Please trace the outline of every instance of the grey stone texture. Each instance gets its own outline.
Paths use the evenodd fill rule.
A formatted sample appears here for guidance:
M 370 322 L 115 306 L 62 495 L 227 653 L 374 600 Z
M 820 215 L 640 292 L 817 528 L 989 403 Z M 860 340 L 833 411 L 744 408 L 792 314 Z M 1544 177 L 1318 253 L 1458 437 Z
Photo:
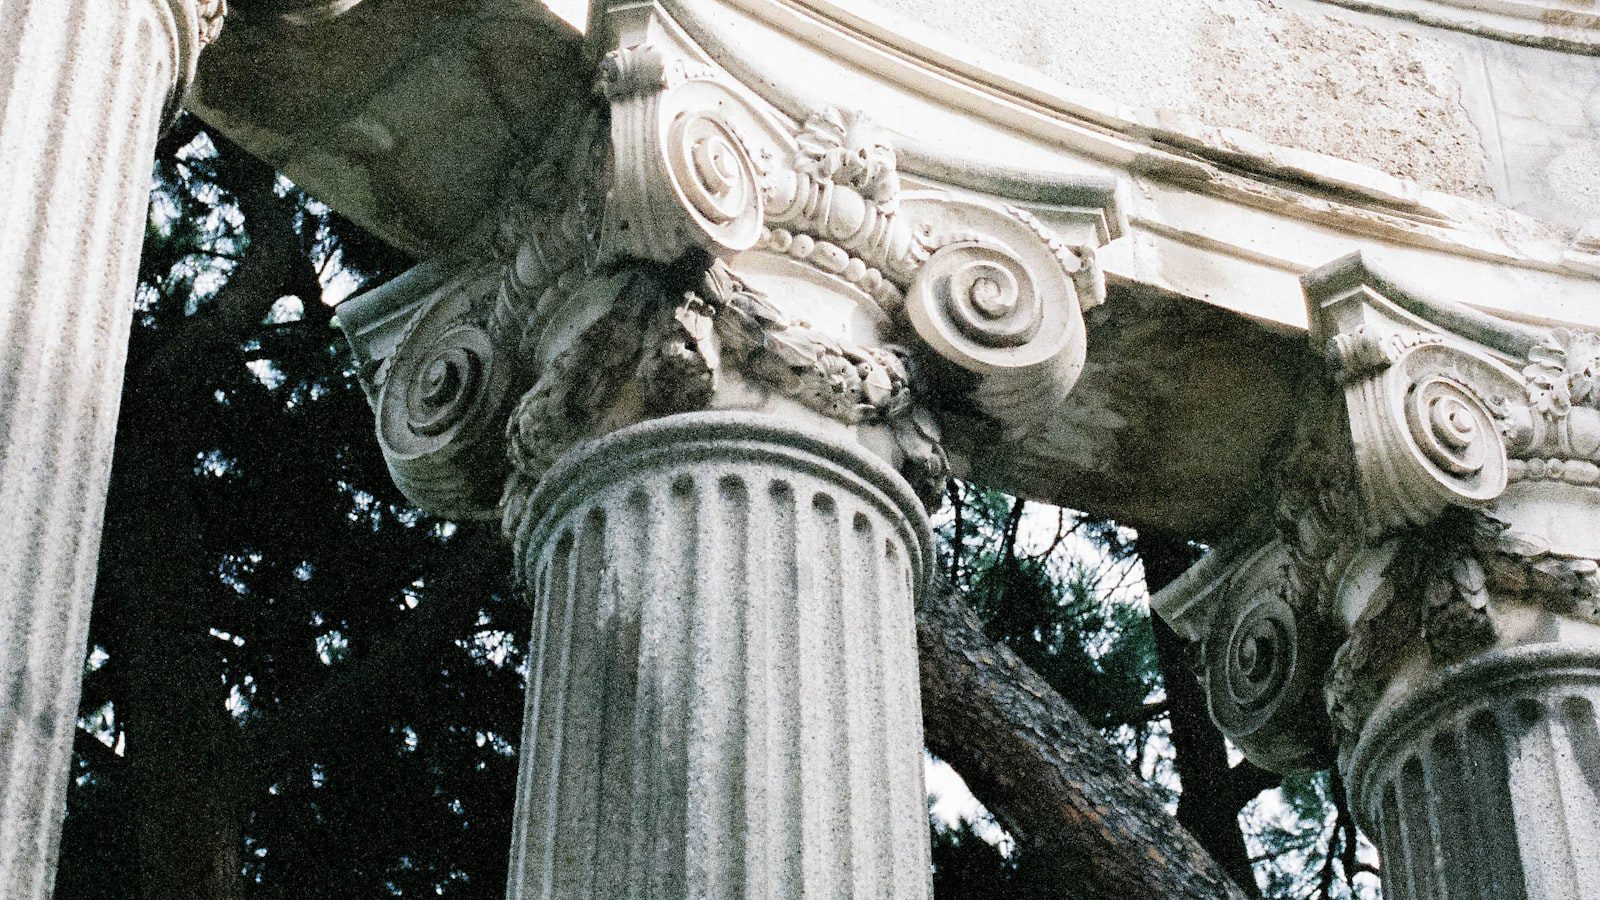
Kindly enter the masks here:
M 109 473 L 153 149 L 170 93 L 184 69 L 182 31 L 194 32 L 193 12 L 162 0 L 8 0 L 0 5 L 0 388 L 0 507 L 8 522 L 0 532 L 0 898 L 24 900 L 47 897 L 51 890 L 72 747 L 106 486 Z
M 1400 703 L 1371 721 L 1349 767 L 1356 815 L 1382 849 L 1385 897 L 1397 900 L 1442 900 L 1446 898 L 1584 900 L 1600 885 L 1600 855 L 1594 851 L 1600 827 L 1600 647 L 1539 644 L 1492 653 L 1437 673 Z
M 1448 49 L 1404 32 L 1383 31 L 1315 14 L 1293 12 L 1270 0 L 1134 0 L 1117 4 L 1114 16 L 1098 0 L 1002 0 L 984 5 L 952 0 L 879 0 L 881 5 L 1068 85 L 1139 109 L 1182 113 L 1210 125 L 1243 129 L 1271 142 L 1364 163 L 1429 187 L 1465 195 L 1487 195 L 1489 187 L 1475 127 L 1460 104 Z
M 1545 221 L 1574 228 L 1600 217 L 1600 56 L 1518 43 L 1452 28 L 1434 27 L 1412 18 L 1352 11 L 1324 0 L 1135 0 L 1117 5 L 1115 16 L 1093 0 L 1005 0 L 980 6 L 955 0 L 879 0 L 879 5 L 1066 85 L 1158 115 L 1171 111 L 1210 125 L 1242 129 L 1275 144 L 1354 161 L 1450 194 L 1492 200 Z M 1381 3 L 1351 2 L 1353 6 L 1381 9 Z
M 1460 48 L 1464 106 L 1480 130 L 1489 181 L 1498 200 L 1513 209 L 1551 222 L 1577 226 L 1600 219 L 1600 57 L 1563 54 L 1549 50 L 1445 35 Z
M 519 567 L 534 604 L 532 660 L 508 897 L 927 898 L 930 890 L 913 604 L 931 565 L 926 517 L 904 480 L 861 447 L 765 415 L 693 412 L 630 427 L 568 452 L 543 481 L 515 527 Z

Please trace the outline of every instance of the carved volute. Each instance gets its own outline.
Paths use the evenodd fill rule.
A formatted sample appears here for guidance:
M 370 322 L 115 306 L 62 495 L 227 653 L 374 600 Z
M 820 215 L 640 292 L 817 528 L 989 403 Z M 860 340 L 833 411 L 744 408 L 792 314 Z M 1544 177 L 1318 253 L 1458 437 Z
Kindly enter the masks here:
M 1385 852 L 1385 886 L 1399 897 L 1443 898 L 1493 877 L 1505 883 L 1484 896 L 1512 896 L 1510 884 L 1525 885 L 1528 896 L 1565 896 L 1577 869 L 1552 859 L 1582 859 L 1590 832 L 1586 819 L 1552 820 L 1538 798 L 1548 779 L 1579 779 L 1572 760 L 1592 751 L 1600 643 L 1600 336 L 1522 326 L 1415 293 L 1353 256 L 1306 276 L 1313 340 L 1325 350 L 1328 372 L 1311 384 L 1294 447 L 1274 480 L 1271 523 L 1223 548 L 1155 598 L 1155 608 L 1201 646 L 1213 718 L 1253 761 L 1281 771 L 1315 768 L 1336 757 L 1348 783 L 1355 814 Z M 1493 805 L 1495 831 L 1433 851 L 1406 834 L 1447 832 Z
M 517 505 L 565 449 L 637 420 L 700 409 L 747 409 L 805 417 L 855 433 L 930 495 L 947 472 L 939 442 L 940 407 L 957 399 L 994 420 L 1008 440 L 1023 440 L 1072 388 L 1086 352 L 1083 309 L 1104 299 L 1104 284 L 1091 247 L 1070 245 L 1030 211 L 997 199 L 905 182 L 897 171 L 894 140 L 866 114 L 843 106 L 823 107 L 797 123 L 769 107 L 711 63 L 649 7 L 627 7 L 606 20 L 617 47 L 599 62 L 593 99 L 574 99 L 566 128 L 524 164 L 505 192 L 502 208 L 454 251 L 399 282 L 340 308 L 378 413 L 380 440 L 398 484 L 419 505 L 450 516 L 505 516 L 512 531 Z M 915 374 L 934 367 L 960 374 L 963 398 L 925 396 Z

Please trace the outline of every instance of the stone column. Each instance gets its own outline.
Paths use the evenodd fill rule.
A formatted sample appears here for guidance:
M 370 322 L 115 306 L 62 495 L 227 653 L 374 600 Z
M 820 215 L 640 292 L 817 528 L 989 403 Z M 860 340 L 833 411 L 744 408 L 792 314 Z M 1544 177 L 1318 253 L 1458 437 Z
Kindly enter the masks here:
M 417 504 L 451 514 L 502 518 L 535 619 L 508 896 L 516 898 L 837 898 L 926 900 L 931 891 L 913 610 L 931 566 L 924 498 L 939 497 L 948 471 L 930 396 L 971 404 L 1000 443 L 1026 440 L 1064 400 L 1084 362 L 1083 307 L 1104 297 L 1092 248 L 1060 238 L 1032 212 L 965 193 L 902 190 L 890 137 L 859 112 L 829 107 L 790 125 L 711 65 L 649 4 L 616 4 L 597 28 L 618 46 L 600 65 L 600 108 L 583 108 L 511 186 L 502 210 L 452 254 L 339 309 L 377 414 L 378 436 L 396 483 Z M 1080 235 L 1096 240 L 1099 210 L 1086 213 Z
M 155 141 L 166 114 L 189 80 L 202 38 L 220 25 L 220 4 L 177 0 L 6 0 L 0 4 L 0 303 L 0 506 L 10 522 L 0 533 L 0 896 L 24 900 L 50 894 L 73 739 L 97 554 Z
M 1276 480 L 1272 525 L 1225 547 L 1152 601 L 1157 610 L 1202 644 L 1212 717 L 1253 761 L 1284 772 L 1338 765 L 1348 787 L 1352 813 L 1381 850 L 1384 896 L 1396 900 L 1583 900 L 1600 894 L 1600 536 L 1600 337 L 1503 321 L 1395 286 L 1401 282 L 1355 256 L 1307 276 L 1313 339 L 1326 353 L 1331 378 L 1307 400 L 1297 439 Z
M 925 898 L 929 873 L 913 601 L 928 573 L 929 537 L 922 507 L 902 478 L 861 447 L 766 415 L 707 413 L 679 415 L 631 427 L 571 451 L 552 469 L 516 524 L 519 568 L 534 597 L 535 623 L 510 896 L 519 898 L 706 897 Z
M 1586 900 L 1600 885 L 1600 713 L 1600 645 L 1541 643 L 1494 652 L 1434 673 L 1368 722 L 1347 767 L 1351 794 L 1364 826 L 1383 851 L 1385 896 L 1421 900 L 1468 898 L 1475 900 Z

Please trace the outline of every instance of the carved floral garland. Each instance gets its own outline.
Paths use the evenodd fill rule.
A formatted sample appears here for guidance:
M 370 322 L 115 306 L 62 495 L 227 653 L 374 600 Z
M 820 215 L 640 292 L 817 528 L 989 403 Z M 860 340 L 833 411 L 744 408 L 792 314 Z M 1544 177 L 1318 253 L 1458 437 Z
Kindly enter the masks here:
M 761 294 L 742 283 L 727 267 L 718 262 L 707 272 L 699 292 L 715 313 L 715 329 L 725 352 L 740 361 L 745 374 L 823 414 L 850 424 L 878 422 L 889 426 L 904 457 L 904 475 L 927 503 L 940 495 L 949 472 L 935 419 L 913 396 L 908 356 L 898 348 L 865 346 L 833 338 L 800 321 L 788 318 Z
M 503 495 L 504 521 L 509 529 L 521 520 L 521 505 L 556 459 L 575 443 L 590 436 L 616 399 L 616 385 L 638 383 L 646 411 L 660 416 L 710 407 L 724 360 L 736 361 L 745 376 L 846 424 L 879 423 L 888 426 L 904 456 L 906 477 L 928 500 L 938 496 L 949 473 L 934 419 L 911 396 L 911 378 L 905 358 L 893 349 L 872 347 L 836 339 L 784 314 L 761 294 L 743 283 L 719 261 L 709 268 L 696 290 L 665 306 L 658 299 L 666 295 L 657 279 L 637 272 L 613 276 L 603 293 L 611 295 L 610 311 L 587 329 L 546 367 L 532 388 L 519 400 L 506 428 L 512 472 Z

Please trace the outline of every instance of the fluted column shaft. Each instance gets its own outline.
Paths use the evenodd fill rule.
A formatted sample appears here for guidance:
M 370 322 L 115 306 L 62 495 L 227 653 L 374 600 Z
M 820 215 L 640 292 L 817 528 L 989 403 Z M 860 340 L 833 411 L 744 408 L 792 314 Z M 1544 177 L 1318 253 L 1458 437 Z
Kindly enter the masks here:
M 696 413 L 640 424 L 571 451 L 545 479 L 516 530 L 519 565 L 535 603 L 530 676 L 509 896 L 515 898 L 926 898 L 930 892 L 913 603 L 927 570 L 928 536 L 924 512 L 902 479 L 860 447 L 745 413 Z
M 1396 900 L 1584 900 L 1600 896 L 1600 663 L 1600 646 L 1566 646 L 1544 643 L 1496 651 L 1435 673 L 1403 700 L 1370 720 L 1348 768 L 1356 811 L 1383 853 L 1384 896 Z
M 196 13 L 187 0 L 0 0 L 0 508 L 9 523 L 0 532 L 0 896 L 12 900 L 49 896 L 68 775 L 99 539 L 155 142 L 169 101 L 180 90 L 198 44 Z

